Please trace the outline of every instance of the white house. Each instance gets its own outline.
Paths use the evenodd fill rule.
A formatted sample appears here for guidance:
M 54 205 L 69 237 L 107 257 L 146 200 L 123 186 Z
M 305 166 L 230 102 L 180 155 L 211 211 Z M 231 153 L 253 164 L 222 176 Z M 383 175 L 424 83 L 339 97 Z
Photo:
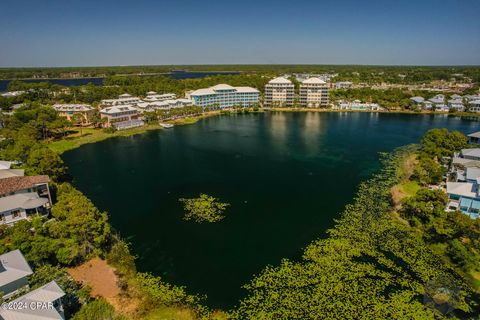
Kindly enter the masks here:
M 113 127 L 118 130 L 121 130 L 140 126 L 145 125 L 143 121 L 139 119 L 139 115 L 137 110 L 134 106 L 130 105 L 113 105 L 115 106 L 108 107 L 101 110 L 100 111 L 101 118 L 106 120 L 104 127 Z
M 22 290 L 28 289 L 28 284 L 27 277 L 33 273 L 29 265 L 19 249 L 0 255 L 0 290 L 3 294 L 3 298 L 7 299 Z
M 9 301 L 9 305 L 18 307 L 12 308 L 0 308 L 0 319 L 7 320 L 64 320 L 65 317 L 61 299 L 65 294 L 55 281 L 52 281 L 36 289 L 29 292 L 15 300 Z
M 52 204 L 48 184 L 50 180 L 48 176 L 44 175 L 36 176 L 23 176 L 23 170 L 8 169 L 10 170 L 0 170 L 0 203 L 0 224 L 4 224 L 11 225 L 21 220 L 27 219 L 32 215 L 40 214 L 41 215 L 47 215 Z

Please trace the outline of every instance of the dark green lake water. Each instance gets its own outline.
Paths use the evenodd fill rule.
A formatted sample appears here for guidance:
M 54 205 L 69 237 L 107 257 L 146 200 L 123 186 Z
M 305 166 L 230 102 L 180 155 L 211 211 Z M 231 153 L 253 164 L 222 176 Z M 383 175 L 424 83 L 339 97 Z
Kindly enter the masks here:
M 245 294 L 241 286 L 267 265 L 278 265 L 282 258 L 299 258 L 304 247 L 314 239 L 325 236 L 325 230 L 333 225 L 333 221 L 352 198 L 360 182 L 366 179 L 379 168 L 378 153 L 391 151 L 396 147 L 417 142 L 428 129 L 442 126 L 468 133 L 479 129 L 479 122 L 444 116 L 361 113 L 273 113 L 223 116 L 204 119 L 195 124 L 150 132 L 132 137 L 116 138 L 84 146 L 63 155 L 74 177 L 74 184 L 88 196 L 100 208 L 109 212 L 112 225 L 132 243 L 139 270 L 151 272 L 174 284 L 185 285 L 190 293 L 207 294 L 207 305 L 225 308 L 232 307 Z M 195 197 L 200 193 L 211 194 L 231 204 L 223 221 L 213 224 L 199 224 L 182 221 L 183 210 L 178 198 Z

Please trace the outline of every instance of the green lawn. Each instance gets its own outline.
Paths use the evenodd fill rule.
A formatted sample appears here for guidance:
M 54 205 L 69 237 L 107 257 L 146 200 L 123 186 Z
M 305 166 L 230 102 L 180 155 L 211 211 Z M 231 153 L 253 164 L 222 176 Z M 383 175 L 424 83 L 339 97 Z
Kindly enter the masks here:
M 109 138 L 123 136 L 129 136 L 146 132 L 146 131 L 153 130 L 161 129 L 160 125 L 145 125 L 145 126 L 124 130 L 113 132 L 115 133 L 106 133 L 101 129 L 83 128 L 81 134 L 79 128 L 74 128 L 75 132 L 60 140 L 49 142 L 48 145 L 50 148 L 60 154 L 66 151 L 74 149 L 84 144 L 92 143 L 104 140 Z
M 406 196 L 412 196 L 422 187 L 415 181 L 407 181 L 407 182 L 400 184 L 399 187 L 402 192 L 406 194 Z

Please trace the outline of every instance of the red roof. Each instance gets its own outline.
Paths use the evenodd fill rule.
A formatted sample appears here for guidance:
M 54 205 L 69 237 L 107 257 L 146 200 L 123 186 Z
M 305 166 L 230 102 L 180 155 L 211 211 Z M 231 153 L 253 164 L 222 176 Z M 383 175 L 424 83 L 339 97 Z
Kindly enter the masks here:
M 47 183 L 50 181 L 49 177 L 46 175 L 41 175 L 39 176 L 17 176 L 0 179 L 0 195 L 3 195 L 22 190 L 31 188 L 38 184 L 42 184 Z

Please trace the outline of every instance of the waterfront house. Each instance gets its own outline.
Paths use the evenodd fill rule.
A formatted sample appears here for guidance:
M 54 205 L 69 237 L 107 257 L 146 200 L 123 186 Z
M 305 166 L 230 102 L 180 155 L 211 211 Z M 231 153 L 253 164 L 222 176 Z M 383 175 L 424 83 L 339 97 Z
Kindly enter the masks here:
M 460 155 L 462 158 L 472 160 L 476 160 L 480 161 L 480 148 L 473 148 L 469 149 L 462 149 Z
M 300 85 L 300 92 L 299 101 L 301 106 L 306 107 L 326 107 L 329 102 L 329 91 L 328 84 L 324 81 L 318 78 L 315 77 L 304 80 Z
M 465 109 L 464 105 L 463 104 L 463 100 L 460 98 L 456 98 L 458 99 L 452 99 L 448 100 L 448 107 L 453 110 L 460 112 L 464 111 Z
M 479 131 L 467 135 L 469 142 L 469 143 L 474 144 L 479 144 L 480 142 L 480 131 Z
M 246 107 L 257 106 L 259 102 L 259 97 L 260 93 L 257 89 L 250 87 L 234 87 L 227 84 L 219 84 L 209 88 L 200 89 L 188 92 L 185 97 L 193 103 L 191 104 L 202 107 L 216 107 L 225 108 L 237 106 Z
M 414 96 L 416 97 L 411 97 L 410 100 L 412 100 L 414 103 L 419 104 L 423 103 L 425 100 L 424 98 L 419 96 Z
M 293 106 L 294 102 L 294 92 L 295 94 L 294 84 L 288 79 L 284 77 L 278 77 L 271 80 L 266 84 L 265 89 L 264 101 L 263 103 L 265 107 L 280 107 Z
M 469 106 L 469 109 L 467 109 L 471 112 L 480 112 L 480 99 L 478 100 L 472 100 L 468 102 Z
M 433 107 L 433 103 L 430 101 L 427 100 L 423 102 L 423 108 L 427 110 L 431 110 Z
M 61 299 L 65 294 L 64 292 L 54 280 L 48 283 L 34 290 L 33 290 L 18 298 L 9 302 L 10 305 L 18 307 L 12 308 L 0 308 L 0 319 L 7 320 L 32 320 L 36 319 L 53 320 L 61 320 L 65 319 L 63 307 Z
M 48 184 L 50 180 L 48 176 L 44 175 L 36 176 L 23 176 L 23 170 L 7 169 L 9 170 L 0 170 L 0 203 L 0 224 L 4 224 L 11 225 L 21 220 L 27 219 L 32 215 L 40 214 L 41 215 L 47 215 L 52 203 Z
M 334 107 L 334 109 L 341 110 L 345 110 L 364 111 L 380 111 L 384 109 L 379 105 L 375 103 L 363 103 L 359 100 L 354 100 L 353 102 L 349 102 L 341 101 Z
M 105 99 L 100 102 L 104 106 L 115 106 L 132 105 L 136 105 L 137 103 L 141 103 L 142 101 L 141 99 L 137 97 L 132 97 L 130 94 L 127 93 L 120 95 L 118 99 Z
M 74 115 L 76 114 L 80 115 L 82 120 L 80 125 L 88 125 L 91 123 L 90 120 L 94 110 L 90 105 L 86 104 L 56 104 L 52 107 L 58 112 L 59 116 L 63 117 L 70 121 L 74 120 Z
M 434 98 L 429 99 L 430 102 L 436 105 L 439 104 L 444 104 L 445 100 L 445 96 L 443 94 L 439 94 L 433 97 Z
M 447 105 L 443 104 L 435 104 L 434 109 L 437 112 L 447 112 L 449 111 L 449 107 Z
M 121 130 L 140 126 L 145 125 L 143 121 L 139 119 L 139 114 L 136 108 L 131 105 L 114 105 L 100 110 L 101 119 L 105 119 L 104 127 L 112 127 L 118 130 Z
M 478 184 L 478 179 L 474 182 L 447 182 L 446 187 L 449 200 L 446 210 L 449 211 L 460 211 L 472 218 L 475 219 L 479 217 L 480 207 L 480 198 Z
M 8 299 L 23 290 L 28 289 L 28 284 L 27 277 L 33 273 L 29 265 L 19 249 L 0 255 L 0 290 L 3 294 L 3 299 Z

